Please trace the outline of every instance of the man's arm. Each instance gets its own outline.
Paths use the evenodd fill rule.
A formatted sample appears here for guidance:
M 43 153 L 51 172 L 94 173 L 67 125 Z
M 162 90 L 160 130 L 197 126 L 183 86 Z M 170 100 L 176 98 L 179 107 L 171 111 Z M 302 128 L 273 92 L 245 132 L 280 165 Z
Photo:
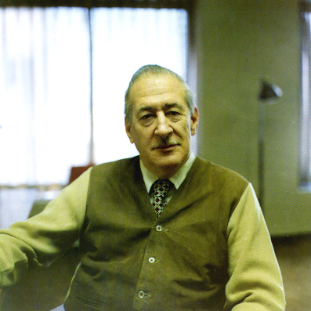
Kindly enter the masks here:
M 47 205 L 43 212 L 25 221 L 14 224 L 7 230 L 0 230 L 0 287 L 13 285 L 22 275 L 25 271 L 33 266 L 47 264 L 71 247 L 74 242 L 79 238 L 79 234 L 84 220 L 90 172 L 89 170 L 63 190 L 59 196 Z
M 284 292 L 280 270 L 275 256 L 271 241 L 262 212 L 254 191 L 251 185 L 249 185 L 240 200 L 230 219 L 227 232 L 228 236 L 229 268 L 229 272 L 230 278 L 226 288 L 226 299 L 225 310 L 242 311 L 281 311 L 285 310 L 285 303 Z

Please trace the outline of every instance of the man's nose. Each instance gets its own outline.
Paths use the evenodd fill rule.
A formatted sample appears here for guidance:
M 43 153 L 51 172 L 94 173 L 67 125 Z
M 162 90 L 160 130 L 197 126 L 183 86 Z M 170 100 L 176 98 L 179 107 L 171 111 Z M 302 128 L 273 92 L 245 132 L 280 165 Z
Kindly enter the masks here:
M 157 117 L 157 126 L 154 133 L 164 138 L 165 137 L 167 137 L 171 132 L 172 134 L 173 130 L 170 124 L 170 122 L 168 118 L 166 117 L 164 113 L 160 113 Z

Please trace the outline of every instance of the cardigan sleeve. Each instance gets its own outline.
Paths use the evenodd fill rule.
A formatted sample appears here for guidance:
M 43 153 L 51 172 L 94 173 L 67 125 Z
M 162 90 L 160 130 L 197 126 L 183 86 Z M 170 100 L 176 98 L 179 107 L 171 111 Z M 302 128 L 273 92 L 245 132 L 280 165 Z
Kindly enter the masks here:
M 48 264 L 72 246 L 79 238 L 80 230 L 82 227 L 84 219 L 90 174 L 91 168 L 63 190 L 57 198 L 49 203 L 41 213 L 24 221 L 15 223 L 9 228 L 5 230 L 0 230 L 0 288 L 13 285 L 24 274 L 22 273 L 34 266 Z
M 226 302 L 224 310 L 243 311 L 280 311 L 285 310 L 285 300 L 281 274 L 263 215 L 254 191 L 251 185 L 248 185 L 230 219 L 227 230 L 228 240 L 229 270 L 229 274 L 230 278 L 226 287 Z

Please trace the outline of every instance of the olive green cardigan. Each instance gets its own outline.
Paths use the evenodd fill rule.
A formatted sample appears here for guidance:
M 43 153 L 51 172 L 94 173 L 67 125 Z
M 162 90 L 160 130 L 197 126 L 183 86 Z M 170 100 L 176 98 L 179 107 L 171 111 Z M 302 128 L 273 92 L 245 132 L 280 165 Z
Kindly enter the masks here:
M 80 242 L 83 255 L 82 262 L 76 274 L 65 308 L 72 311 L 93 310 L 158 310 L 221 310 L 225 302 L 225 287 L 228 279 L 227 239 L 226 235 L 229 218 L 232 212 L 248 184 L 244 179 L 232 172 L 213 165 L 197 158 L 183 183 L 166 207 L 160 218 L 157 218 L 152 208 L 140 171 L 138 158 L 102 165 L 94 168 L 91 174 L 84 227 Z

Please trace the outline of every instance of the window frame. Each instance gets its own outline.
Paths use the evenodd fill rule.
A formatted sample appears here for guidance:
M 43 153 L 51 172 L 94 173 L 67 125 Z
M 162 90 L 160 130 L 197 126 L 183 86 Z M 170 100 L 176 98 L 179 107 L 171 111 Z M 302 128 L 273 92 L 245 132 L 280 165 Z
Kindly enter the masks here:
M 309 188 L 311 184 L 311 113 L 311 89 L 310 85 L 311 77 L 311 19 L 309 23 L 304 16 L 307 13 L 311 14 L 311 2 L 306 2 L 304 1 L 300 3 L 300 14 L 301 36 L 301 88 L 300 105 L 301 103 L 300 112 L 300 174 L 299 183 L 302 188 Z
M 63 6 L 70 7 L 83 7 L 85 8 L 106 7 L 108 8 L 113 7 L 144 8 L 170 8 L 183 9 L 190 10 L 193 6 L 195 2 L 194 0 L 2 0 L 0 6 L 3 7 L 7 7 L 12 6 L 17 7 L 21 6 L 32 7 L 59 7 Z

